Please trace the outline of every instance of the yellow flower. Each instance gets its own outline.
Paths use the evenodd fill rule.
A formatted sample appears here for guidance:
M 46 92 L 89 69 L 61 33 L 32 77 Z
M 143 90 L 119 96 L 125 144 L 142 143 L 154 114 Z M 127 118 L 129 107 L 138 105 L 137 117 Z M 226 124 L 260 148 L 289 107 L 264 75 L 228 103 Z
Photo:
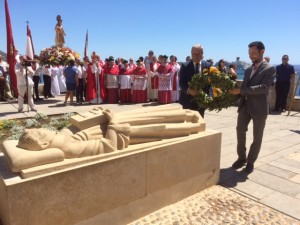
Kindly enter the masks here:
M 215 67 L 210 67 L 210 72 L 209 70 L 210 74 L 217 73 L 215 74 L 220 74 L 220 71 Z
M 222 92 L 220 88 L 218 88 L 212 87 L 213 93 L 213 97 L 215 97 L 219 96 Z
M 74 57 L 78 59 L 80 58 L 80 57 L 79 53 L 75 52 L 74 53 Z

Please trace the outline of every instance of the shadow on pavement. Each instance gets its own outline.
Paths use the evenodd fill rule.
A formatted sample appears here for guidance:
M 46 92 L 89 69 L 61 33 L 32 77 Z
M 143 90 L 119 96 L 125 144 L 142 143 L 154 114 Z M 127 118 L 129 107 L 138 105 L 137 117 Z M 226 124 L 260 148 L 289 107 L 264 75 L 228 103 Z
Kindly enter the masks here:
M 230 167 L 226 168 L 224 168 L 220 170 L 220 178 L 219 185 L 220 185 L 227 188 L 229 187 L 233 187 L 237 186 L 237 184 L 241 182 L 245 182 L 248 178 L 248 174 L 242 171 L 237 171 L 234 169 Z
M 300 134 L 300 130 L 290 130 L 290 131 L 295 133 Z
M 154 106 L 158 106 L 163 105 L 157 102 L 150 102 L 148 103 L 142 104 L 143 107 Z
M 17 108 L 15 112 L 10 112 L 0 113 L 0 117 L 14 114 L 18 114 L 19 112 L 17 110 Z
M 53 104 L 57 104 L 58 102 L 62 102 L 61 100 L 52 98 L 53 99 L 49 99 L 45 100 L 46 99 L 42 100 L 36 101 L 33 103 L 36 105 L 46 105 L 51 104 L 49 105 Z

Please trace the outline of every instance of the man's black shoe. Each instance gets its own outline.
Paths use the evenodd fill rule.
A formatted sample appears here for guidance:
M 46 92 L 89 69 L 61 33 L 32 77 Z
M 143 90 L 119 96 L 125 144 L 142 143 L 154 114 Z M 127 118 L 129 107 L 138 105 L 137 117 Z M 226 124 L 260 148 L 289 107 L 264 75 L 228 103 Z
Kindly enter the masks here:
M 246 162 L 246 160 L 237 159 L 239 160 L 235 161 L 232 165 L 232 168 L 237 169 L 238 169 L 244 166 Z
M 247 163 L 247 164 L 244 170 L 245 172 L 245 173 L 249 174 L 253 172 L 254 168 L 254 164 L 252 163 Z

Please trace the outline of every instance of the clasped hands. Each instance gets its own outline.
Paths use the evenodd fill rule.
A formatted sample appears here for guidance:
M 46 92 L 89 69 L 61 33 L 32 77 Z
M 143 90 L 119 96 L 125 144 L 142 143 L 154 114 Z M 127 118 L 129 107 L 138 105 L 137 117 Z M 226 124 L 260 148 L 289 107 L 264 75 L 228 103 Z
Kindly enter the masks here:
M 198 93 L 198 91 L 190 88 L 187 89 L 187 94 L 192 96 L 196 96 Z
M 229 93 L 233 95 L 237 95 L 240 94 L 240 88 L 237 88 L 229 90 Z

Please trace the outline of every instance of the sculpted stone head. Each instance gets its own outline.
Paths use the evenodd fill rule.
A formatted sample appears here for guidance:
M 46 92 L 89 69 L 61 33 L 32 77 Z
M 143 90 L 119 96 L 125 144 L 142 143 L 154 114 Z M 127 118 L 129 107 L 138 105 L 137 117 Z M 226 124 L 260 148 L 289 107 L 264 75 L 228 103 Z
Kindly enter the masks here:
M 29 150 L 42 150 L 48 148 L 51 143 L 51 142 L 56 134 L 55 132 L 44 128 L 36 128 L 32 129 L 25 129 L 25 130 L 24 134 L 20 137 L 17 147 Z

